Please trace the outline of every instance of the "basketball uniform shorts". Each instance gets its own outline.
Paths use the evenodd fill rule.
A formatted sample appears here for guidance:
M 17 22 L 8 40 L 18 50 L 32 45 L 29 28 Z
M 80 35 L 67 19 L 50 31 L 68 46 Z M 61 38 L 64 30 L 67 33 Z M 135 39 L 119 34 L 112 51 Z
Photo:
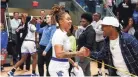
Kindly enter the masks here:
M 52 58 L 49 65 L 49 70 L 48 68 L 50 75 L 50 76 L 59 77 L 60 76 L 65 77 L 69 77 L 69 71 L 68 71 L 70 66 L 68 60 L 69 59 L 59 59 L 52 57 Z
M 28 53 L 32 54 L 36 52 L 36 45 L 34 41 L 24 41 L 21 48 L 21 53 Z

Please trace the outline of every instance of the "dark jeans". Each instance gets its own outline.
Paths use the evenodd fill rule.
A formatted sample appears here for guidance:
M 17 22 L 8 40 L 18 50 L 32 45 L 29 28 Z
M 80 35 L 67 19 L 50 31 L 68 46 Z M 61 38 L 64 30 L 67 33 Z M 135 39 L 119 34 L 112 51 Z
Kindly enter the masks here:
M 12 39 L 11 45 L 11 49 L 13 50 L 9 50 L 12 52 L 13 60 L 13 64 L 16 64 L 19 59 L 18 54 L 19 56 L 19 51 L 17 50 L 20 45 L 18 45 L 17 40 L 17 35 L 15 34 L 11 34 L 11 41 Z
M 90 65 L 90 59 L 89 59 L 85 57 L 81 57 L 79 61 L 79 65 L 82 69 L 83 71 L 85 76 L 91 76 Z
M 13 57 L 13 64 L 17 64 L 16 63 L 18 60 L 18 55 L 16 51 L 16 45 L 14 41 L 9 41 L 7 47 L 8 55 L 12 55 Z
M 91 1 L 87 2 L 87 5 L 90 13 L 92 13 L 92 14 L 96 12 L 96 1 Z
M 101 62 L 103 61 L 105 65 L 106 63 L 107 65 L 107 59 L 102 59 L 104 60 L 97 60 Z M 102 68 L 102 64 L 100 63 L 98 63 L 98 68 Z M 104 66 L 105 69 L 108 69 L 108 66 Z
M 39 74 L 40 76 L 44 76 L 44 64 L 46 61 L 46 69 L 47 73 L 46 71 L 46 76 L 50 76 L 49 72 L 48 71 L 49 64 L 52 57 L 52 46 L 50 49 L 47 53 L 46 56 L 43 56 L 42 54 L 45 48 L 45 46 L 41 46 L 41 44 L 38 52 L 38 68 Z

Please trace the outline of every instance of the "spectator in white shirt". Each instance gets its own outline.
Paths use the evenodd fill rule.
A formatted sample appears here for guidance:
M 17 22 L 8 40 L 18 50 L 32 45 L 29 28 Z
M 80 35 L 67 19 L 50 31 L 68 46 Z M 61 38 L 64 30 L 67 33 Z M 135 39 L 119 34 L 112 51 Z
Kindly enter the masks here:
M 10 21 L 11 25 L 12 35 L 12 40 L 16 41 L 16 30 L 20 24 L 21 22 L 21 20 L 19 18 L 19 12 L 14 12 L 14 18 Z
M 14 34 L 16 34 L 16 32 L 15 32 L 21 22 L 21 20 L 19 18 L 19 13 L 18 12 L 14 12 L 14 17 L 11 21 L 11 26 L 13 35 Z
M 102 20 L 100 20 L 101 16 L 101 14 L 99 13 L 94 13 L 93 16 L 93 22 L 91 24 L 94 29 L 96 33 L 96 42 L 99 42 L 104 40 L 102 28 L 101 30 L 101 24 Z
M 12 35 L 11 33 L 12 39 L 13 42 L 11 42 L 15 45 L 13 47 L 12 45 L 13 49 L 16 49 L 17 41 L 16 29 L 18 28 L 21 22 L 21 20 L 19 18 L 19 12 L 14 12 L 14 18 L 10 21 L 11 25 L 11 31 Z M 18 52 L 17 54 L 18 51 L 14 50 L 12 51 L 13 55 L 13 63 L 15 64 L 17 61 Z
M 101 14 L 99 13 L 94 13 L 93 16 L 93 22 L 91 24 L 94 29 L 96 33 L 96 50 L 99 51 L 100 51 L 101 47 L 102 49 L 104 37 L 103 35 L 102 26 L 101 27 L 102 20 L 100 20 L 101 16 Z M 102 64 L 100 63 L 98 63 L 98 74 L 94 75 L 95 76 L 102 75 Z M 106 65 L 104 68 L 105 68 L 105 74 L 107 75 L 108 74 L 108 70 L 106 69 L 108 69 Z M 104 62 L 107 63 L 107 60 L 105 59 L 103 59 Z M 98 61 L 102 62 L 102 60 L 100 60 Z

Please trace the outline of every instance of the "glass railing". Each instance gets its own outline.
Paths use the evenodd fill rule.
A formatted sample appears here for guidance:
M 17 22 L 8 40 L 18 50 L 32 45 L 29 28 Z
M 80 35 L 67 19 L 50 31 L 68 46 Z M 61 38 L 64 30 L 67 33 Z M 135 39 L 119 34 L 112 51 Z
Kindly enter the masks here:
M 95 3 L 92 5 L 95 6 L 95 12 L 101 13 L 103 17 L 104 16 L 115 16 L 112 10 L 112 8 L 108 7 L 110 8 L 104 8 L 104 4 L 106 4 L 105 1 L 106 0 L 95 0 Z M 91 12 L 88 7 L 88 5 L 86 5 L 85 0 L 75 0 L 85 11 L 90 12 Z M 121 1 L 122 3 L 122 0 L 117 0 L 116 2 L 116 6 L 118 6 Z M 93 1 L 88 1 L 91 2 L 92 2 Z M 93 3 L 91 3 L 91 4 L 92 4 Z
M 8 3 L 7 6 L 5 13 L 5 23 L 8 36 L 9 36 L 9 31 L 10 33 L 9 29 L 10 31 L 10 21 L 8 9 Z
M 76 0 L 77 3 L 86 11 L 88 11 L 88 8 L 84 1 L 86 0 Z
M 95 12 L 97 12 L 101 14 L 102 18 L 106 16 L 111 16 L 116 17 L 114 13 L 113 12 L 113 7 L 108 7 L 108 5 L 105 9 L 104 6 L 104 4 L 106 4 L 105 0 L 96 0 L 94 6 L 95 4 Z M 86 0 L 75 0 L 81 7 L 83 9 L 88 12 L 90 12 L 88 7 L 84 1 Z M 121 1 L 122 3 L 122 0 L 117 0 L 115 4 L 117 7 Z M 122 26 L 121 23 L 120 25 Z
M 96 0 L 94 4 L 95 6 L 95 12 L 101 13 L 104 17 L 106 13 L 105 14 L 105 9 L 103 8 L 103 4 L 102 0 Z M 85 2 L 85 0 L 76 0 L 76 1 L 85 11 L 90 12 L 89 8 L 88 7 Z

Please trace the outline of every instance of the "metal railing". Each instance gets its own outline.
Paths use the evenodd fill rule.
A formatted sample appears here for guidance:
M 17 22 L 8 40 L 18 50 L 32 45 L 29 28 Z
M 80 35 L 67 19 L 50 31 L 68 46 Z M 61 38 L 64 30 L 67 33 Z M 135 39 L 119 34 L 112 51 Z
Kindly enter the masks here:
M 85 12 L 87 11 L 83 9 L 81 5 L 77 2 L 75 1 L 77 0 L 72 0 L 74 5 L 77 7 L 78 7 L 84 12 Z
M 7 6 L 5 13 L 5 23 L 8 36 L 9 37 L 10 36 L 9 34 L 10 30 L 9 32 L 10 28 L 10 18 L 8 10 L 8 3 Z
M 114 13 L 112 12 L 112 9 L 110 7 L 107 6 L 106 8 L 108 13 L 109 12 L 110 15 L 116 18 L 117 18 Z M 85 12 L 87 11 L 83 9 L 81 5 L 75 0 L 72 1 L 75 2 L 76 5 L 79 6 Z M 123 29 L 123 27 L 122 24 L 120 23 L 120 27 L 121 27 L 121 29 Z M 106 4 L 106 1 L 105 0 L 103 0 L 103 4 Z M 104 17 L 104 15 L 102 15 Z M 106 16 L 106 15 L 105 15 Z
M 107 6 L 106 8 L 107 10 L 111 15 L 112 16 L 116 18 L 117 18 L 109 7 Z M 120 24 L 120 28 L 123 29 L 123 27 L 121 23 Z M 107 1 L 103 0 L 103 3 L 106 4 L 106 2 Z

